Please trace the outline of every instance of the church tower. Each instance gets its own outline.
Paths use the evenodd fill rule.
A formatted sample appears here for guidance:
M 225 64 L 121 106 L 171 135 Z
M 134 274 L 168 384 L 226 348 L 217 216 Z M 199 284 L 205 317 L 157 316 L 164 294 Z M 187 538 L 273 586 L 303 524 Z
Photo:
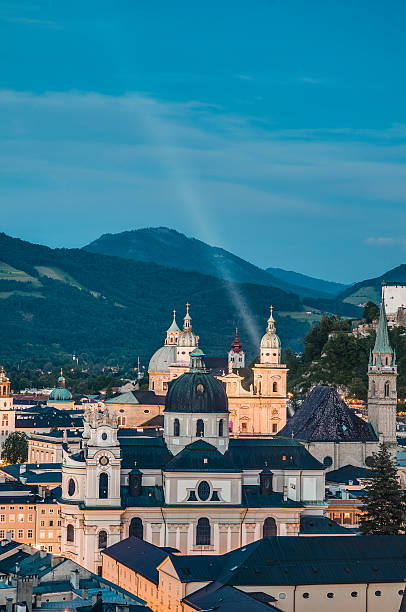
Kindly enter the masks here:
M 245 353 L 242 349 L 242 344 L 239 339 L 238 332 L 238 327 L 236 329 L 235 337 L 231 345 L 231 349 L 228 353 L 228 370 L 229 372 L 235 369 L 245 368 Z
M 6 374 L 3 366 L 1 366 L 0 371 L 0 410 L 4 410 L 9 411 L 13 409 L 13 400 L 11 396 L 10 380 L 8 378 Z
M 397 398 L 397 369 L 395 353 L 390 345 L 384 301 L 382 299 L 375 344 L 370 356 L 368 370 L 369 387 L 368 392 L 368 419 L 380 441 L 389 444 L 396 444 L 396 420 Z

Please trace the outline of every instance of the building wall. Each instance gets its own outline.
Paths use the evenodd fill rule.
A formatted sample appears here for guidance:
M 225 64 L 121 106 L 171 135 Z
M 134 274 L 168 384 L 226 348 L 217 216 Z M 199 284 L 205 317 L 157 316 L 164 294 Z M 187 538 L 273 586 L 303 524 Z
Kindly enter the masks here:
M 148 420 L 163 413 L 164 405 L 150 404 L 125 404 L 119 403 L 115 404 L 109 400 L 108 404 L 109 408 L 113 410 L 117 417 L 119 427 L 135 427 L 139 426 Z M 159 395 L 163 393 L 159 391 L 155 392 Z
M 57 503 L 53 502 L 49 503 L 40 502 L 32 503 L 28 503 L 25 501 L 18 501 L 17 495 L 14 503 L 6 503 L 0 499 L 0 539 L 5 538 L 8 532 L 13 540 L 27 544 L 58 555 L 61 551 L 61 522 L 60 509 Z
M 406 308 L 406 285 L 382 285 L 382 298 L 385 304 L 385 308 L 387 315 L 396 315 L 399 308 Z
M 366 467 L 365 461 L 367 457 L 371 457 L 373 453 L 377 452 L 379 447 L 379 442 L 342 442 L 338 443 L 334 442 L 303 442 L 307 450 L 317 459 L 323 463 L 327 457 L 333 462 L 327 466 L 327 471 L 338 469 L 346 465 L 352 465 L 360 467 Z

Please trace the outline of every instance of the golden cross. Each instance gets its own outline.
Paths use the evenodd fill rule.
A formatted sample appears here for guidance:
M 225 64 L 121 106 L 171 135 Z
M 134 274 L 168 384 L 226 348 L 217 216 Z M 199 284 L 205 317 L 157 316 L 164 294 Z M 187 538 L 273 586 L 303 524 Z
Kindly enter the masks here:
M 270 314 L 272 317 L 273 313 L 273 305 L 271 305 L 270 308 Z
M 186 303 L 187 313 L 185 314 L 189 314 L 189 309 L 190 305 L 188 302 Z
M 173 317 L 175 321 L 176 315 L 176 310 L 173 310 Z

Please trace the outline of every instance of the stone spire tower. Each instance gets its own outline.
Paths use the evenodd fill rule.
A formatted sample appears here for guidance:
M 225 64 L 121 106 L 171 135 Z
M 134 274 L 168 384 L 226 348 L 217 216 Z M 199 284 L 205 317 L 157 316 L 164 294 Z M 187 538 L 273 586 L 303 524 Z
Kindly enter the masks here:
M 231 349 L 228 353 L 228 370 L 244 368 L 245 366 L 245 352 L 241 349 L 243 349 L 241 341 L 239 340 L 238 331 L 238 327 L 236 330 L 235 337 L 231 345 Z
M 368 391 L 368 419 L 378 436 L 380 441 L 389 444 L 396 444 L 396 420 L 397 398 L 397 369 L 395 353 L 390 345 L 384 301 L 382 299 L 375 344 L 370 354 L 368 369 L 369 386 Z

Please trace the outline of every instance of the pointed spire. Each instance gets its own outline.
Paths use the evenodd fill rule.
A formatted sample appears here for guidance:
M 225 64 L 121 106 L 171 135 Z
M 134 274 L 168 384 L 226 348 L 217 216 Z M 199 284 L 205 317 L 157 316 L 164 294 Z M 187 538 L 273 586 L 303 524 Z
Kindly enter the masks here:
M 274 332 L 275 332 L 275 321 L 273 317 L 273 307 L 271 304 L 270 309 L 270 315 L 267 322 L 267 331 Z
M 235 333 L 235 337 L 231 345 L 231 350 L 236 353 L 237 353 L 241 352 L 242 348 L 242 344 L 239 339 L 238 332 L 238 328 L 236 328 Z
M 379 319 L 378 324 L 375 344 L 374 346 L 373 353 L 394 353 L 390 345 L 387 321 L 384 302 L 383 299 L 381 302 Z
M 176 322 L 176 310 L 173 310 L 173 320 L 170 326 L 167 331 L 168 332 L 180 332 L 180 328 L 178 326 Z
M 189 313 L 189 309 L 190 305 L 187 301 L 186 306 L 186 314 L 184 318 L 183 332 L 184 331 L 191 331 L 192 328 L 191 323 L 191 318 Z

